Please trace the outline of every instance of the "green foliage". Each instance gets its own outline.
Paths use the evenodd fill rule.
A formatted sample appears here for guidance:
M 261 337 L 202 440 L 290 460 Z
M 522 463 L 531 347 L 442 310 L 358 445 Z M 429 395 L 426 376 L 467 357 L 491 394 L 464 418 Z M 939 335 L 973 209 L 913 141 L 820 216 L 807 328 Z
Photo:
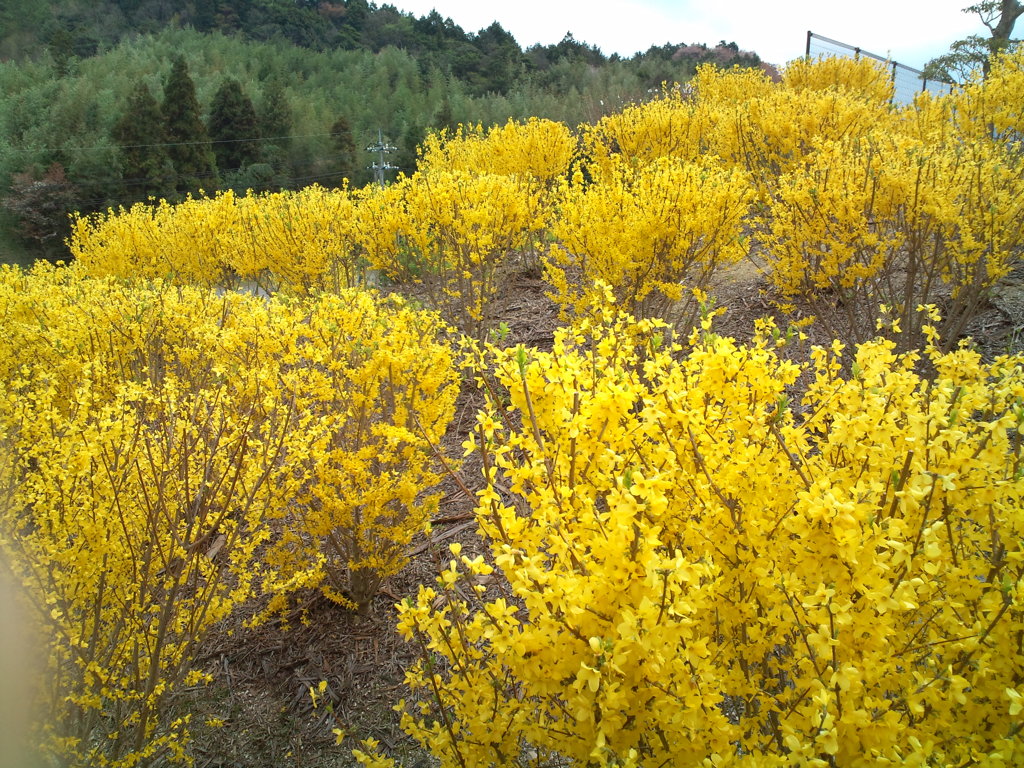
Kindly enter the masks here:
M 24 240 L 40 247 L 45 255 L 57 258 L 59 247 L 69 233 L 68 215 L 71 211 L 77 190 L 67 178 L 63 167 L 55 162 L 43 173 L 32 171 L 14 175 L 10 190 L 1 201 L 2 207 L 19 219 L 19 233 Z
M 176 189 L 180 192 L 192 192 L 215 181 L 214 156 L 209 144 L 209 136 L 201 118 L 194 84 L 188 72 L 188 67 L 183 56 L 175 59 L 169 76 L 165 84 L 162 110 L 165 120 L 165 136 L 168 143 L 167 150 L 176 174 Z
M 166 136 L 160 106 L 145 83 L 139 81 L 129 97 L 125 111 L 114 127 L 110 138 L 119 145 L 122 163 L 121 170 L 124 183 L 124 195 L 126 199 L 143 200 L 150 196 L 156 196 L 165 191 L 173 180 L 173 169 L 164 143 Z
M 971 35 L 952 44 L 949 52 L 929 61 L 924 68 L 925 77 L 952 83 L 967 82 L 979 70 L 987 77 L 990 69 L 990 58 L 1015 47 L 1020 41 L 1011 39 L 1016 20 L 1024 13 L 1024 6 L 1017 0 L 983 0 L 963 9 L 963 13 L 976 14 L 991 35 L 987 38 L 977 35 Z
M 257 137 L 275 137 L 244 163 L 220 160 L 221 169 L 247 167 L 222 173 L 224 186 L 275 189 L 337 183 L 339 171 L 356 187 L 372 180 L 362 148 L 376 139 L 378 127 L 403 149 L 402 167 L 412 171 L 416 139 L 426 127 L 454 127 L 459 123 L 501 124 L 536 116 L 575 125 L 597 119 L 631 101 L 645 99 L 649 88 L 664 79 L 685 80 L 694 66 L 671 45 L 629 60 L 607 59 L 597 49 L 568 37 L 559 44 L 522 51 L 509 33 L 496 24 L 473 35 L 435 12 L 419 19 L 394 9 L 352 0 L 346 3 L 291 3 L 280 0 L 203 0 L 182 4 L 97 0 L 89 3 L 5 3 L 0 15 L 0 53 L 15 59 L 0 62 L 0 196 L 14 175 L 60 162 L 79 192 L 71 207 L 85 213 L 133 203 L 151 194 L 174 198 L 189 190 L 218 187 L 212 151 L 206 143 L 200 116 L 210 114 L 216 92 L 227 78 L 241 82 L 257 105 Z M 167 149 L 178 178 L 161 184 L 160 176 L 133 171 L 114 134 L 117 122 L 132 110 L 131 96 L 141 82 L 159 100 L 165 83 L 173 93 L 163 101 L 168 124 Z M 356 150 L 340 160 L 330 135 L 339 114 L 347 118 Z M 171 62 L 183 58 L 191 89 L 180 71 L 170 79 Z M 41 51 L 37 61 L 26 54 Z
M 356 147 L 350 124 L 346 117 L 340 116 L 331 127 L 331 137 L 333 149 L 336 154 L 337 180 L 340 184 L 342 179 L 352 179 L 356 168 Z
M 287 163 L 287 151 L 291 144 L 291 137 L 294 122 L 291 107 L 281 79 L 275 77 L 266 82 L 257 112 L 258 134 L 262 140 L 260 144 L 262 160 L 272 166 L 279 172 L 285 170 Z
M 255 141 L 258 135 L 259 128 L 255 109 L 251 100 L 243 91 L 239 82 L 233 79 L 227 79 L 214 96 L 209 115 L 208 130 L 219 170 L 223 172 L 240 170 L 259 159 L 259 142 Z

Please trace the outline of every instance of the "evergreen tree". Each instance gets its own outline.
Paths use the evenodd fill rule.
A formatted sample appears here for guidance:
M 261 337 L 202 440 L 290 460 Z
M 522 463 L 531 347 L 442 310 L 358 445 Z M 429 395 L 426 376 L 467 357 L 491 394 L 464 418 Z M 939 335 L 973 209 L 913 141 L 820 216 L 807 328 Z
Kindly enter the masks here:
M 499 23 L 495 22 L 475 36 L 474 43 L 481 54 L 481 68 L 477 75 L 476 83 L 481 92 L 507 93 L 512 86 L 516 78 L 524 68 L 524 57 L 519 46 L 511 34 L 504 30 Z
M 208 126 L 208 132 L 211 140 L 218 167 L 221 172 L 237 171 L 258 160 L 259 156 L 258 128 L 255 110 L 251 101 L 242 89 L 240 83 L 232 78 L 224 81 L 212 100 Z
M 447 130 L 449 134 L 454 132 L 458 126 L 453 113 L 451 101 L 448 91 L 446 89 L 441 104 L 433 120 L 433 127 L 438 131 Z
M 206 128 L 202 120 L 193 82 L 188 73 L 187 65 L 180 55 L 175 60 L 164 88 L 164 97 L 161 109 L 164 117 L 165 135 L 168 145 L 167 150 L 176 175 L 176 189 L 180 192 L 191 192 L 205 186 L 212 187 L 216 185 L 214 158 Z
M 66 28 L 62 26 L 57 29 L 50 38 L 48 46 L 54 65 L 54 71 L 58 78 L 62 78 L 68 75 L 70 70 L 70 63 L 74 55 L 73 46 L 74 38 Z
M 415 122 L 409 122 L 403 132 L 395 158 L 394 163 L 398 168 L 400 172 L 410 176 L 417 170 L 418 162 L 418 147 L 425 140 L 427 131 L 425 127 Z
M 352 179 L 356 169 L 356 147 L 349 121 L 343 116 L 338 118 L 331 128 L 333 150 L 337 153 L 335 166 L 339 174 L 346 179 Z
M 173 181 L 173 171 L 167 151 L 163 117 L 158 103 L 146 85 L 139 81 L 130 95 L 124 113 L 114 126 L 112 133 L 113 140 L 120 148 L 122 176 L 124 180 L 123 198 L 127 201 L 143 200 L 150 196 L 161 196 L 167 192 Z
M 287 153 L 291 143 L 290 137 L 293 130 L 293 117 L 291 108 L 281 80 L 273 77 L 265 86 L 257 117 L 258 121 L 258 134 L 261 138 L 261 157 L 264 162 L 269 164 L 279 171 L 285 169 Z

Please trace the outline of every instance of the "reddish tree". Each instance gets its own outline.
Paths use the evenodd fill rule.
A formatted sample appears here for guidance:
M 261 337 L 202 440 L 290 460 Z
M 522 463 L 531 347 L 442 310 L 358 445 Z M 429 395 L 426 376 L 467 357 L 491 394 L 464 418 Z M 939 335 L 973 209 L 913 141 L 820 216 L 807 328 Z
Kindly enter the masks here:
M 20 235 L 28 242 L 41 248 L 49 255 L 56 253 L 69 233 L 69 214 L 78 207 L 79 195 L 77 188 L 67 177 L 62 165 L 55 162 L 44 172 L 34 169 L 14 174 L 9 192 L 2 200 L 3 207 L 18 219 Z

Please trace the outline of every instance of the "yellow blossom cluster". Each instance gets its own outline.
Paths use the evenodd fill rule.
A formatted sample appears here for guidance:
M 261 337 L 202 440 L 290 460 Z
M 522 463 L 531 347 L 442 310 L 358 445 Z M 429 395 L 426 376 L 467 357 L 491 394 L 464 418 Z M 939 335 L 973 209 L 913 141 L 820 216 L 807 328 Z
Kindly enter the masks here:
M 601 302 L 606 286 L 611 286 L 615 301 L 638 317 L 654 316 L 678 321 L 681 327 L 687 327 L 695 314 L 690 292 L 705 290 L 718 267 L 737 261 L 745 255 L 739 238 L 752 194 L 747 173 L 739 169 L 726 167 L 714 159 L 692 162 L 666 156 L 636 170 L 619 162 L 596 184 L 566 186 L 551 230 L 556 240 L 547 259 L 547 273 L 553 297 L 566 312 L 581 318 Z
M 371 187 L 351 193 L 314 186 L 298 191 L 237 197 L 231 191 L 176 204 L 141 205 L 77 219 L 69 244 L 73 255 L 93 275 L 162 278 L 210 286 L 255 285 L 269 293 L 277 290 L 305 295 L 363 285 L 371 266 L 392 280 L 421 283 L 431 306 L 464 331 L 478 336 L 489 321 L 488 312 L 502 271 L 540 269 L 534 238 L 546 227 L 556 183 L 566 172 L 576 144 L 568 128 L 560 123 L 534 119 L 522 124 L 512 123 L 486 131 L 471 128 L 455 138 L 438 135 L 428 138 L 422 151 L 424 170 L 385 188 Z
M 39 739 L 45 753 L 70 766 L 133 766 L 186 760 L 188 716 L 170 717 L 165 702 L 179 687 L 204 681 L 193 663 L 208 629 L 256 594 L 284 595 L 302 586 L 318 587 L 345 604 L 362 605 L 401 563 L 405 545 L 432 507 L 428 489 L 436 482 L 429 451 L 451 418 L 456 375 L 437 318 L 352 290 L 316 299 L 265 298 L 201 287 L 88 277 L 82 268 L 41 265 L 26 273 L 5 267 L 0 275 L 0 544 L 31 605 L 48 664 Z
M 940 98 L 925 94 L 903 108 L 892 103 L 892 84 L 885 67 L 869 61 L 831 58 L 792 62 L 777 85 L 755 71 L 702 68 L 686 90 L 667 89 L 660 97 L 607 117 L 583 135 L 594 187 L 567 196 L 566 209 L 555 217 L 558 238 L 567 247 L 556 253 L 551 272 L 556 297 L 565 305 L 567 296 L 584 295 L 601 279 L 617 287 L 632 269 L 648 290 L 665 292 L 658 282 L 672 282 L 668 296 L 695 285 L 681 273 L 659 274 L 646 266 L 665 262 L 658 253 L 673 237 L 659 216 L 663 209 L 637 195 L 635 204 L 650 215 L 633 223 L 634 247 L 606 244 L 600 260 L 579 243 L 588 239 L 582 230 L 568 231 L 584 218 L 572 215 L 579 198 L 595 202 L 594 215 L 631 217 L 630 205 L 601 209 L 599 188 L 620 185 L 625 168 L 640 178 L 666 159 L 745 170 L 753 207 L 736 213 L 747 239 L 734 243 L 759 262 L 783 299 L 804 301 L 828 334 L 863 342 L 875 335 L 878 307 L 883 304 L 903 333 L 898 342 L 908 349 L 923 343 L 918 304 L 941 304 L 945 318 L 944 337 L 954 342 L 996 282 L 1005 275 L 1021 243 L 1020 221 L 1024 184 L 1019 147 L 1019 105 L 1024 97 L 1024 56 L 1017 52 L 994 59 L 989 77 Z M 736 177 L 723 175 L 706 178 L 701 190 L 710 200 Z M 648 314 L 625 293 L 618 298 L 635 314 Z M 697 258 L 695 266 L 713 269 L 715 265 Z M 604 263 L 617 260 L 618 275 Z
M 822 306 L 818 316 L 831 335 L 843 333 L 862 340 L 875 335 L 874 320 L 865 308 L 885 304 L 904 330 L 900 340 L 906 349 L 920 344 L 923 315 L 916 308 L 941 296 L 945 304 L 946 334 L 958 335 L 984 298 L 985 290 L 1007 274 L 1024 239 L 1018 224 L 1024 213 L 1020 167 L 990 143 L 938 145 L 903 136 L 873 132 L 858 140 L 824 143 L 805 164 L 779 181 L 765 219 L 763 243 L 772 256 L 772 279 L 785 296 L 819 296 L 834 304 L 834 313 Z
M 692 316 L 687 300 L 694 289 L 707 293 L 717 264 L 746 255 L 755 260 L 785 300 L 800 299 L 830 333 L 857 342 L 872 338 L 879 304 L 899 318 L 907 348 L 921 344 L 917 304 L 941 304 L 947 319 L 943 337 L 954 340 L 1008 266 L 1008 256 L 1020 245 L 1019 202 L 1024 196 L 1019 147 L 1019 104 L 1024 95 L 1024 56 L 1018 52 L 994 59 L 989 77 L 940 98 L 923 93 L 909 106 L 894 105 L 888 68 L 863 58 L 793 61 L 777 84 L 759 70 L 702 66 L 688 87 L 665 87 L 661 95 L 580 128 L 578 140 L 564 124 L 539 119 L 433 134 L 421 146 L 421 170 L 386 189 L 322 190 L 236 197 L 230 193 L 170 205 L 140 206 L 78 220 L 71 241 L 72 252 L 94 274 L 139 275 L 220 284 L 243 280 L 302 294 L 359 285 L 370 266 L 394 280 L 421 283 L 426 301 L 449 322 L 478 338 L 492 323 L 490 307 L 504 273 L 545 270 L 553 297 L 568 315 L 589 307 L 601 281 L 614 287 L 619 304 L 638 316 L 655 315 L 687 325 Z
M 1019 253 L 1024 184 L 1019 149 L 1024 53 L 995 59 L 988 80 L 899 108 L 884 70 L 865 60 L 796 61 L 776 84 L 759 71 L 702 67 L 693 81 L 580 130 L 540 119 L 428 137 L 417 173 L 386 187 L 214 196 L 114 211 L 77 220 L 70 243 L 77 265 L 0 271 L 0 545 L 37 609 L 49 653 L 46 751 L 70 765 L 132 766 L 186 758 L 187 717 L 170 717 L 166 697 L 204 677 L 192 664 L 206 630 L 257 593 L 275 610 L 305 587 L 348 607 L 365 609 L 437 505 L 437 447 L 453 413 L 457 376 L 448 322 L 477 340 L 489 329 L 501 280 L 543 258 L 552 296 L 574 323 L 558 332 L 553 350 L 485 348 L 475 356 L 490 397 L 465 448 L 483 463 L 476 518 L 491 551 L 472 558 L 455 545 L 436 583 L 401 605 L 399 630 L 424 652 L 407 677 L 418 698 L 404 707 L 403 726 L 446 765 L 746 766 L 1021 765 L 1024 722 L 1024 360 L 1004 357 L 991 364 L 939 337 L 953 340 Z M 806 302 L 829 333 L 856 343 L 820 346 L 804 364 L 779 356 L 780 333 L 764 320 L 748 345 L 715 335 L 704 303 L 718 269 L 749 254 L 784 298 Z M 405 283 L 441 317 L 359 290 L 370 267 Z M 387 765 L 371 739 L 355 755 L 363 765 Z
M 986 366 L 975 353 L 928 351 L 935 379 L 915 374 L 916 355 L 898 355 L 887 340 L 868 342 L 853 351 L 853 374 L 842 376 L 842 344 L 816 349 L 807 368 L 778 358 L 770 323 L 746 347 L 708 331 L 694 334 L 689 351 L 664 344 L 664 325 L 606 314 L 601 321 L 559 332 L 552 353 L 523 348 L 489 352 L 504 402 L 492 401 L 465 448 L 481 457 L 486 485 L 478 494 L 477 520 L 491 547 L 488 557 L 463 555 L 457 545 L 437 582 L 400 606 L 399 630 L 424 652 L 406 677 L 418 697 L 403 708 L 403 724 L 443 765 L 747 766 L 1018 765 L 1024 760 L 1024 657 L 1019 650 L 1024 624 L 1024 360 L 1011 357 Z M 812 380 L 799 404 L 791 400 L 791 387 L 802 372 Z M 386 757 L 361 752 L 366 765 L 387 765 Z M 500 596 L 487 585 L 508 584 Z
M 815 91 L 846 90 L 864 100 L 882 106 L 891 102 L 894 96 L 894 88 L 890 67 L 866 57 L 853 59 L 831 56 L 814 59 L 796 59 L 786 66 L 783 73 L 783 82 L 786 87 L 797 92 L 807 90 Z
M 552 215 L 558 192 L 577 153 L 577 140 L 566 124 L 538 118 L 531 118 L 524 122 L 509 121 L 485 130 L 482 126 L 460 126 L 460 131 L 449 134 L 445 131 L 428 136 L 420 150 L 419 176 L 428 178 L 453 172 L 477 175 L 506 176 L 521 200 L 516 207 L 526 206 L 528 215 L 532 222 L 529 230 L 517 245 L 514 259 L 504 260 L 518 272 L 540 274 L 542 255 L 534 236 L 547 225 Z M 463 314 L 477 315 L 480 310 L 470 300 Z M 451 293 L 461 296 L 467 296 L 463 287 L 452 286 Z
M 759 210 L 776 197 L 777 186 L 824 142 L 859 136 L 895 121 L 885 95 L 891 89 L 883 71 L 867 61 L 827 61 L 793 63 L 782 83 L 773 83 L 763 72 L 746 69 L 721 70 L 709 65 L 701 68 L 686 89 L 666 87 L 657 99 L 627 107 L 583 132 L 586 171 L 564 192 L 552 226 L 557 245 L 547 265 L 554 298 L 565 308 L 588 307 L 600 281 L 612 285 L 620 305 L 639 317 L 655 316 L 675 321 L 685 333 L 693 316 L 692 306 L 680 301 L 695 289 L 706 293 L 719 264 L 766 250 L 758 238 L 752 204 Z M 645 300 L 648 296 L 659 297 L 653 306 Z M 874 306 L 863 311 L 873 318 Z M 686 181 L 669 178 L 682 174 Z
M 714 139 L 714 116 L 706 107 L 708 102 L 696 101 L 676 88 L 664 90 L 660 97 L 645 103 L 626 105 L 621 111 L 604 117 L 594 125 L 583 127 L 583 142 L 587 158 L 593 166 L 592 172 L 610 171 L 616 159 L 636 167 L 648 165 L 660 158 L 668 157 L 691 160 L 709 151 Z
M 162 201 L 153 205 L 139 203 L 129 208 L 76 219 L 69 243 L 72 255 L 94 276 L 113 275 L 124 277 L 167 278 L 207 286 L 244 283 L 255 284 L 266 290 L 283 289 L 304 294 L 320 290 L 336 290 L 361 284 L 365 279 L 365 263 L 360 257 L 355 238 L 354 204 L 346 190 L 328 190 L 315 185 L 298 191 L 239 196 L 230 191 L 211 197 L 190 198 L 175 205 Z
M 450 134 L 446 131 L 429 135 L 420 148 L 420 169 L 428 174 L 435 171 L 461 171 L 477 173 L 520 176 L 545 185 L 565 175 L 576 148 L 576 142 L 566 124 L 544 119 L 531 118 L 525 122 L 508 121 L 505 125 L 495 126 L 485 130 L 481 125 L 462 126 L 460 131 Z
M 404 178 L 389 188 L 366 190 L 359 201 L 367 254 L 372 264 L 393 279 L 422 285 L 431 303 L 445 319 L 476 338 L 490 325 L 489 308 L 497 292 L 499 275 L 510 266 L 514 256 L 530 248 L 533 235 L 543 229 L 545 223 L 539 199 L 540 191 L 523 178 L 513 175 L 434 170 Z
M 266 556 L 276 575 L 263 588 L 284 598 L 301 585 L 318 586 L 328 598 L 352 608 L 366 609 L 383 580 L 405 566 L 409 540 L 428 522 L 437 505 L 438 472 L 433 454 L 453 415 L 457 376 L 451 347 L 439 340 L 440 324 L 432 314 L 379 304 L 369 293 L 348 292 L 324 296 L 311 306 L 301 305 L 274 318 L 268 330 L 279 350 L 274 353 L 280 397 L 293 408 L 293 416 L 281 446 L 286 460 L 274 474 L 274 483 L 290 504 L 270 513 L 283 521 L 283 532 Z

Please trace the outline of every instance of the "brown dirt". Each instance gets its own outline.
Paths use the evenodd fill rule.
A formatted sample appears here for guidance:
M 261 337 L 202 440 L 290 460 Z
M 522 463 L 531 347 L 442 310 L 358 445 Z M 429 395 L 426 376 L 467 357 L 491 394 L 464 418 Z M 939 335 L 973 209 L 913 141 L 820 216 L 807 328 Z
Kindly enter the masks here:
M 301 597 L 286 624 L 280 620 L 251 629 L 242 627 L 242 617 L 219 629 L 206 645 L 200 663 L 214 678 L 210 684 L 180 693 L 174 708 L 192 713 L 193 749 L 197 768 L 240 768 L 254 766 L 309 768 L 355 765 L 350 751 L 362 738 L 375 737 L 389 754 L 409 768 L 433 764 L 401 730 L 393 706 L 408 693 L 403 682 L 404 669 L 415 658 L 415 649 L 397 636 L 395 603 L 415 593 L 419 584 L 431 584 L 439 571 L 447 565 L 449 544 L 458 540 L 469 554 L 485 551 L 472 520 L 472 499 L 455 481 L 448 479 L 430 538 L 421 535 L 413 544 L 410 565 L 388 582 L 364 616 L 347 611 L 312 593 Z M 512 276 L 497 302 L 496 313 L 511 329 L 506 342 L 550 349 L 558 322 L 555 306 L 545 295 L 545 284 L 534 276 Z M 725 271 L 714 287 L 718 305 L 728 309 L 716 322 L 717 333 L 748 339 L 754 319 L 773 314 L 782 328 L 787 325 L 774 308 L 768 287 L 757 265 L 746 261 Z M 1005 281 L 968 329 L 986 357 L 1021 349 L 1024 342 L 1024 264 Z M 444 443 L 450 456 L 458 456 L 484 397 L 467 384 L 459 397 L 455 418 Z M 469 458 L 459 468 L 460 479 L 471 491 L 480 486 L 480 464 Z M 326 680 L 325 701 L 314 708 L 310 691 Z M 347 733 L 342 745 L 336 746 L 335 727 Z M 208 718 L 223 718 L 224 727 L 207 727 Z

